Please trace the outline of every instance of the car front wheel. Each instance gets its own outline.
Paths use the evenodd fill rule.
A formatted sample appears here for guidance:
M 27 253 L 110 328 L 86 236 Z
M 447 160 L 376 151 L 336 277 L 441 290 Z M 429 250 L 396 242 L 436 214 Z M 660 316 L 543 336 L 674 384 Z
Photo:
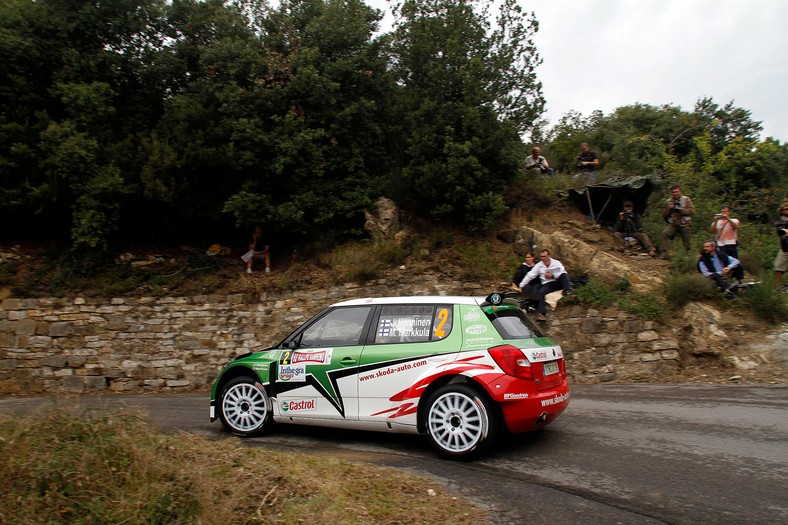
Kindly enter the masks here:
M 223 389 L 221 394 L 219 415 L 224 426 L 232 432 L 245 436 L 251 436 L 258 435 L 264 432 L 270 424 L 272 408 L 270 399 L 263 388 L 256 379 L 249 377 L 240 377 L 230 381 Z
M 470 386 L 461 384 L 451 384 L 437 389 L 428 399 L 426 411 L 426 433 L 433 447 L 443 456 L 452 459 L 469 459 L 479 456 L 489 447 L 496 433 L 495 413 L 489 401 L 475 389 Z

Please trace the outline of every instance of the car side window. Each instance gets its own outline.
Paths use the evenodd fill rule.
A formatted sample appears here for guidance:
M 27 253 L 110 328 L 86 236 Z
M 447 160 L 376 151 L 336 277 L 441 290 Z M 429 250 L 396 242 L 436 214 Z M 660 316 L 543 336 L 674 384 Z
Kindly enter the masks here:
M 448 336 L 451 331 L 453 318 L 451 305 L 390 305 L 382 307 L 375 332 L 374 344 L 382 344 L 435 341 L 443 339 Z
M 300 338 L 300 347 L 345 346 L 358 345 L 371 307 L 364 306 L 362 307 L 350 307 L 334 309 L 304 330 Z

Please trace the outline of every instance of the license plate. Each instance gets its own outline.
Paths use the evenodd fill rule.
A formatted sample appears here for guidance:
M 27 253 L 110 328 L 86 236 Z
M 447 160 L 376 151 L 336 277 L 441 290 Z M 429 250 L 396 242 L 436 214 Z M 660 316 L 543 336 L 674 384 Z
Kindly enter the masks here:
M 558 373 L 559 371 L 559 366 L 557 361 L 552 362 L 548 362 L 543 364 L 543 375 L 546 376 Z

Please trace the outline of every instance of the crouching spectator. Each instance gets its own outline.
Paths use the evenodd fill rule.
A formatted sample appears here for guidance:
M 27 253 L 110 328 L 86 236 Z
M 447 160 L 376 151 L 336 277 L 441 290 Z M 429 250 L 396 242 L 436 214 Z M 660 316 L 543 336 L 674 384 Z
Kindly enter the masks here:
M 704 243 L 703 250 L 698 262 L 698 268 L 702 275 L 713 280 L 722 292 L 726 292 L 740 283 L 744 276 L 743 268 L 740 262 L 735 258 L 717 250 L 716 241 L 710 240 Z

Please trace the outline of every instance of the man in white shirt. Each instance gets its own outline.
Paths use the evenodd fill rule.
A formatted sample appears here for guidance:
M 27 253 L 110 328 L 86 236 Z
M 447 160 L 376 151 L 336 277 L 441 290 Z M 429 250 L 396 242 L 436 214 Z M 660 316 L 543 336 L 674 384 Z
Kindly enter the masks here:
M 538 169 L 543 174 L 551 176 L 554 176 L 554 171 L 549 165 L 545 157 L 541 155 L 541 151 L 539 147 L 534 147 L 532 150 L 532 154 L 526 158 L 525 165 L 525 170 L 528 171 L 534 169 Z
M 540 253 L 540 260 L 525 276 L 519 284 L 521 290 L 530 282 L 538 277 L 541 284 L 537 290 L 537 294 L 540 299 L 537 308 L 538 315 L 537 320 L 541 321 L 545 321 L 546 307 L 545 296 L 557 290 L 563 290 L 565 296 L 571 296 L 571 285 L 566 270 L 561 262 L 551 258 L 549 250 L 544 249 Z

